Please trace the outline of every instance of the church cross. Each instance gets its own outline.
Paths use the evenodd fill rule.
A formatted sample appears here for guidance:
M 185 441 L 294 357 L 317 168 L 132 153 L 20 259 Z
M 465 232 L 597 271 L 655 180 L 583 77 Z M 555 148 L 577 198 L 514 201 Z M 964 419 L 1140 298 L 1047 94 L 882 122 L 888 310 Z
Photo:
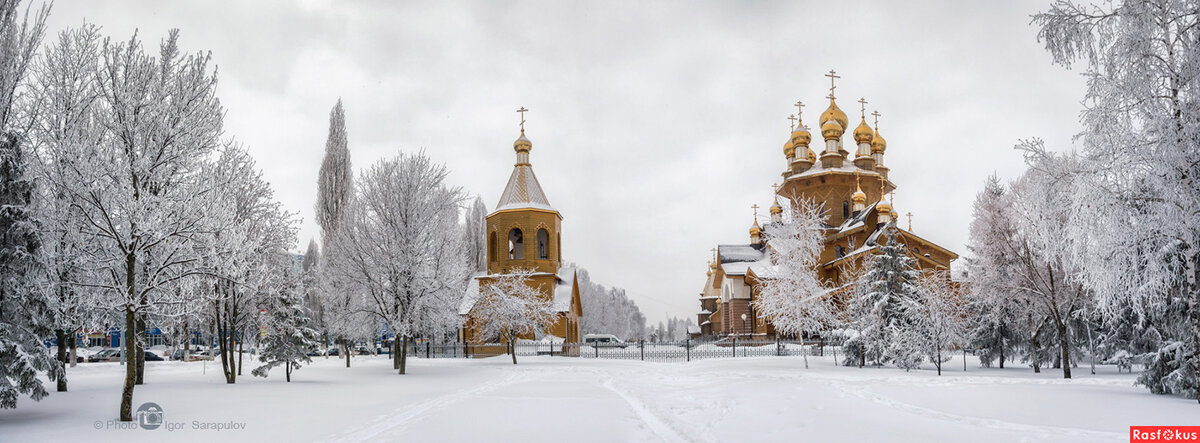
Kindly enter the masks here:
M 801 101 L 797 101 L 794 106 L 796 106 L 798 111 L 796 115 L 797 116 L 797 120 L 801 122 L 802 125 L 802 109 L 805 105 Z
M 713 260 L 716 261 L 717 259 L 717 252 L 718 252 L 717 248 L 712 248 L 711 250 L 713 254 Z
M 778 184 L 773 183 L 772 185 L 773 191 L 777 195 L 780 187 Z
M 836 89 L 835 80 L 839 77 L 834 70 L 828 72 L 830 73 L 823 75 L 831 79 L 831 83 L 830 94 L 828 98 L 833 99 L 835 98 L 835 87 Z
M 912 218 L 913 214 L 909 211 L 906 215 L 908 219 L 908 231 L 912 232 Z
M 877 130 L 878 124 L 878 119 L 881 114 L 876 110 L 871 114 L 874 116 L 874 125 Z
M 755 224 L 757 221 L 757 209 L 760 207 L 756 204 L 755 203 L 752 207 L 754 211 L 754 216 Z
M 861 98 L 857 101 L 861 104 L 861 115 L 864 120 L 865 120 L 865 106 L 867 102 L 865 98 Z
M 516 112 L 520 113 L 521 115 L 521 119 L 520 123 L 521 133 L 524 134 L 524 125 L 526 121 L 523 114 L 529 110 L 522 106 Z
M 788 119 L 790 120 L 792 130 L 794 131 L 796 128 L 796 123 L 797 119 L 795 115 L 789 115 Z

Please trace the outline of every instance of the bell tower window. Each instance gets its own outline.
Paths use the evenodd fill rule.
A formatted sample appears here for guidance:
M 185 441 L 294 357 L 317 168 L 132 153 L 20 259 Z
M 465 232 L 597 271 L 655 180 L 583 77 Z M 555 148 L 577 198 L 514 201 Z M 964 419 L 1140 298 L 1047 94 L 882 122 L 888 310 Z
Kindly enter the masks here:
M 509 233 L 509 259 L 523 259 L 523 247 L 523 232 L 518 228 L 513 228 Z
M 497 243 L 497 239 L 496 232 L 490 232 L 489 238 L 488 251 L 489 261 L 494 262 L 496 261 L 498 256 Z
M 847 201 L 843 201 L 843 219 L 849 219 L 850 217 L 850 207 L 848 202 Z
M 538 259 L 548 259 L 549 249 L 549 239 L 548 232 L 544 229 L 539 229 L 537 233 L 537 243 Z

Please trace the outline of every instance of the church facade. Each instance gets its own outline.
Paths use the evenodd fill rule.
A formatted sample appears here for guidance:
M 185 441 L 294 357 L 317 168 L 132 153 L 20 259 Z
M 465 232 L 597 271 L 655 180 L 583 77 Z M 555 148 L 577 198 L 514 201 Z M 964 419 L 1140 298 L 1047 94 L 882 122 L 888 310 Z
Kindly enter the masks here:
M 568 343 L 578 343 L 580 339 L 580 321 L 582 314 L 579 289 L 574 268 L 562 266 L 561 214 L 551 206 L 534 172 L 529 159 L 532 143 L 525 135 L 523 118 L 521 133 L 513 146 L 516 153 L 516 161 L 513 171 L 496 207 L 486 218 L 486 241 L 487 271 L 472 277 L 459 310 L 464 321 L 460 336 L 462 343 L 495 343 L 496 337 L 480 337 L 471 314 L 482 288 L 486 288 L 496 277 L 520 269 L 533 271 L 528 284 L 536 288 L 546 300 L 550 300 L 556 313 L 555 322 L 547 327 L 543 333 L 557 337 Z M 530 340 L 536 337 L 521 337 Z
M 877 253 L 884 235 L 893 236 L 903 245 L 920 270 L 950 270 L 950 262 L 958 258 L 957 254 L 912 232 L 910 219 L 908 229 L 900 229 L 899 214 L 889 197 L 898 186 L 889 179 L 889 169 L 884 162 L 888 144 L 878 129 L 879 112 L 873 112 L 874 128 L 866 122 L 866 99 L 860 99 L 861 108 L 860 121 L 849 135 L 850 147 L 843 145 L 850 122 L 836 102 L 834 81 L 839 78 L 833 70 L 829 72 L 831 83 L 828 108 L 819 116 L 817 142 L 799 114 L 783 148 L 785 163 L 781 177 L 783 184 L 776 186 L 767 223 L 781 223 L 783 208 L 779 201 L 789 202 L 805 199 L 824 205 L 825 246 L 818 260 L 817 271 L 821 279 L 838 294 L 849 285 L 871 255 Z M 776 332 L 768 319 L 756 314 L 753 301 L 758 294 L 759 283 L 769 278 L 771 265 L 756 207 L 748 244 L 718 245 L 707 271 L 707 278 L 700 295 L 700 311 L 696 316 L 703 336 L 743 335 L 774 338 Z M 803 103 L 796 102 L 798 111 L 803 110 Z

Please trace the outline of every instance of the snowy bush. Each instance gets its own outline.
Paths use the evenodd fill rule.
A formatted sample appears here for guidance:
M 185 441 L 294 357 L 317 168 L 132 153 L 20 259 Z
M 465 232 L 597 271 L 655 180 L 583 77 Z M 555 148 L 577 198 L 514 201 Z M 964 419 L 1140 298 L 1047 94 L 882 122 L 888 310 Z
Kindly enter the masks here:
M 1184 342 L 1176 341 L 1171 341 L 1162 346 L 1156 354 L 1150 357 L 1146 368 L 1138 378 L 1136 383 L 1148 387 L 1153 394 L 1175 394 L 1194 399 L 1197 386 L 1197 380 L 1196 375 L 1186 363 L 1186 358 L 1191 352 Z

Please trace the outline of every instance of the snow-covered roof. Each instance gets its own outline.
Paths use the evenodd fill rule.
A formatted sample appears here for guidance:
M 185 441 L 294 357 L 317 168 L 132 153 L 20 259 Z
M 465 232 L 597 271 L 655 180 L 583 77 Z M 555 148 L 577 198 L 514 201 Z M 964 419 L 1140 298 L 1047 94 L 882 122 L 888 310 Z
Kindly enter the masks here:
M 740 262 L 752 262 L 760 260 L 765 256 L 764 247 L 761 245 L 718 245 L 718 255 L 722 264 Z
M 700 297 L 700 300 L 717 299 L 720 297 L 716 295 L 711 295 L 713 296 L 704 296 Z
M 459 315 L 468 315 L 478 301 L 480 294 L 480 286 L 479 277 L 486 275 L 485 273 L 480 272 L 472 275 L 469 281 L 459 308 Z
M 712 312 L 706 309 L 704 309 L 697 314 L 702 315 L 707 315 L 712 314 Z
M 849 218 L 844 221 L 841 226 L 832 229 L 837 229 L 840 234 L 860 227 L 864 225 L 867 216 L 879 202 L 875 202 L 868 205 L 861 211 L 856 212 Z
M 566 312 L 570 310 L 573 295 L 574 281 L 576 274 L 576 268 L 566 267 L 559 269 L 558 278 L 558 283 L 555 288 L 553 296 L 552 307 L 555 312 Z
M 699 326 L 695 325 L 688 325 L 687 330 L 689 334 L 699 334 L 702 332 Z
M 533 171 L 532 167 L 528 164 L 521 164 L 515 166 L 495 211 L 514 209 L 523 209 L 528 208 L 555 211 L 550 205 Z
M 707 321 L 707 320 L 700 325 L 707 325 L 712 323 L 711 321 Z
M 801 173 L 788 176 L 786 179 L 791 179 L 814 175 L 822 172 L 837 171 L 851 173 L 855 173 L 856 172 L 865 175 L 878 175 L 877 171 L 861 169 L 854 165 L 852 161 L 844 161 L 842 167 L 830 168 L 824 168 L 821 162 L 818 161 L 810 168 Z

